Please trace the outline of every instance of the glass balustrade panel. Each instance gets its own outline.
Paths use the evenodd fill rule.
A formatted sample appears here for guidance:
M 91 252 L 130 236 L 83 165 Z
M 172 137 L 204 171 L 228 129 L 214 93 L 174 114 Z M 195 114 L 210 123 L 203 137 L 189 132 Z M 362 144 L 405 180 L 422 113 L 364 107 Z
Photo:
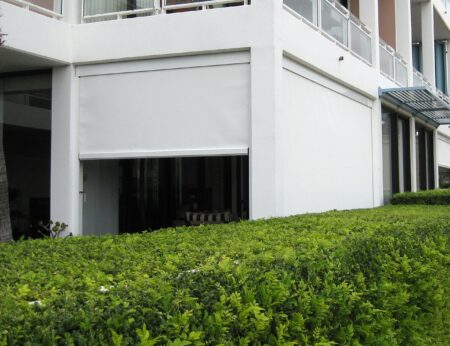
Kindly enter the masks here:
M 301 16 L 310 22 L 315 25 L 317 25 L 317 0 L 284 0 L 284 4 L 286 5 Z
M 354 23 L 350 21 L 351 50 L 366 61 L 370 63 L 372 62 L 371 43 L 371 39 L 370 35 L 365 32 L 358 26 Z
M 346 15 L 342 13 L 326 0 L 323 0 L 321 7 L 321 29 L 326 33 L 339 42 L 345 46 L 348 46 L 348 19 Z

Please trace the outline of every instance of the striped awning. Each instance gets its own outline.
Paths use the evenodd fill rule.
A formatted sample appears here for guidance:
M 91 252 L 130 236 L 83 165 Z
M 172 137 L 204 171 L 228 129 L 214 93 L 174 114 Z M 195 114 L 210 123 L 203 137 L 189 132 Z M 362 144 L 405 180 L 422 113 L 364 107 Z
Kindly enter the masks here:
M 380 89 L 380 97 L 394 104 L 427 122 L 430 123 L 436 127 L 440 125 L 450 124 L 450 100 L 446 95 L 432 91 L 425 87 L 410 87 L 408 88 Z

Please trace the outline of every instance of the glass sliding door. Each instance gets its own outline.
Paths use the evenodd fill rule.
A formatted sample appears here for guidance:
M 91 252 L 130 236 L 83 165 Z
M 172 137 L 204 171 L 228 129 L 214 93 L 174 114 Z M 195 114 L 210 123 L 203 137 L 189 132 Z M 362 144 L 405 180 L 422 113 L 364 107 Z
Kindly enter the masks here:
M 51 73 L 40 73 L 24 75 L 0 78 L 0 140 L 2 140 L 7 174 L 7 188 L 9 199 L 11 226 L 14 239 L 40 237 L 39 221 L 48 222 L 50 218 L 50 176 L 51 154 L 51 96 L 52 92 L 51 79 Z
M 212 156 L 210 157 L 161 158 L 83 161 L 83 188 L 84 192 L 83 215 L 83 234 L 99 235 L 103 233 L 125 233 L 155 230 L 162 228 L 177 226 L 227 222 L 249 218 L 249 179 L 248 156 Z
M 417 189 L 422 190 L 435 189 L 435 169 L 434 164 L 435 160 L 434 155 L 434 135 L 433 131 L 429 130 L 424 127 L 420 125 L 416 124 L 416 158 L 417 162 L 416 167 L 417 173 Z
M 439 187 L 442 188 L 446 188 L 446 189 L 450 188 L 450 168 L 444 167 L 439 167 Z
M 383 175 L 384 197 L 384 202 L 388 204 L 393 194 L 400 192 L 411 191 L 411 172 L 410 149 L 409 120 L 400 116 L 394 112 L 387 109 L 383 108 L 382 119 L 382 142 L 383 164 Z
M 399 187 L 398 192 L 406 192 L 411 191 L 411 170 L 410 147 L 410 138 L 409 119 L 408 119 L 399 116 L 397 120 L 398 124 L 397 128 L 398 134 L 398 138 L 397 142 L 398 146 L 399 170 Z
M 423 72 L 422 63 L 422 46 L 420 42 L 413 42 L 412 49 L 413 66 L 417 71 L 422 72 Z
M 435 44 L 435 69 L 436 83 L 436 87 L 442 91 L 442 92 L 447 93 L 447 87 L 446 78 L 447 74 L 446 69 L 446 42 L 436 41 Z
M 391 129 L 392 125 L 391 121 L 390 114 L 386 112 L 383 112 L 382 117 L 382 142 L 383 164 L 383 183 L 384 199 L 384 203 L 389 203 L 391 197 L 393 193 L 392 178 L 392 144 Z

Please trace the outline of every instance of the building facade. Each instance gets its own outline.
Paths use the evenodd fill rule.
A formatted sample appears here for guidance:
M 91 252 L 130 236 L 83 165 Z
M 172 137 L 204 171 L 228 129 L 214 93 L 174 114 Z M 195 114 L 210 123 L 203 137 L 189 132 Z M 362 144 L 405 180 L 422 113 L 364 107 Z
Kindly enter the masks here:
M 39 220 L 65 221 L 73 234 L 119 233 L 202 222 L 263 218 L 337 209 L 369 208 L 384 205 L 395 192 L 431 189 L 450 185 L 450 104 L 448 96 L 450 81 L 448 42 L 450 38 L 450 1 L 378 0 L 210 0 L 69 0 L 0 0 L 0 27 L 6 36 L 0 52 L 0 115 L 7 171 L 12 224 L 16 237 L 33 229 Z

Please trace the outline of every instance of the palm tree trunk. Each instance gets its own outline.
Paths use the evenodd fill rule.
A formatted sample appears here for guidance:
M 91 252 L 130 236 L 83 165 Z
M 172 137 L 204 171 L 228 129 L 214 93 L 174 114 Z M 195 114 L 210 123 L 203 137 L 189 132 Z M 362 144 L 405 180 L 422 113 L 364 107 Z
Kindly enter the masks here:
M 12 240 L 12 233 L 10 217 L 9 199 L 8 190 L 8 182 L 7 175 L 6 166 L 3 147 L 3 143 L 0 143 L 0 242 L 7 242 Z

